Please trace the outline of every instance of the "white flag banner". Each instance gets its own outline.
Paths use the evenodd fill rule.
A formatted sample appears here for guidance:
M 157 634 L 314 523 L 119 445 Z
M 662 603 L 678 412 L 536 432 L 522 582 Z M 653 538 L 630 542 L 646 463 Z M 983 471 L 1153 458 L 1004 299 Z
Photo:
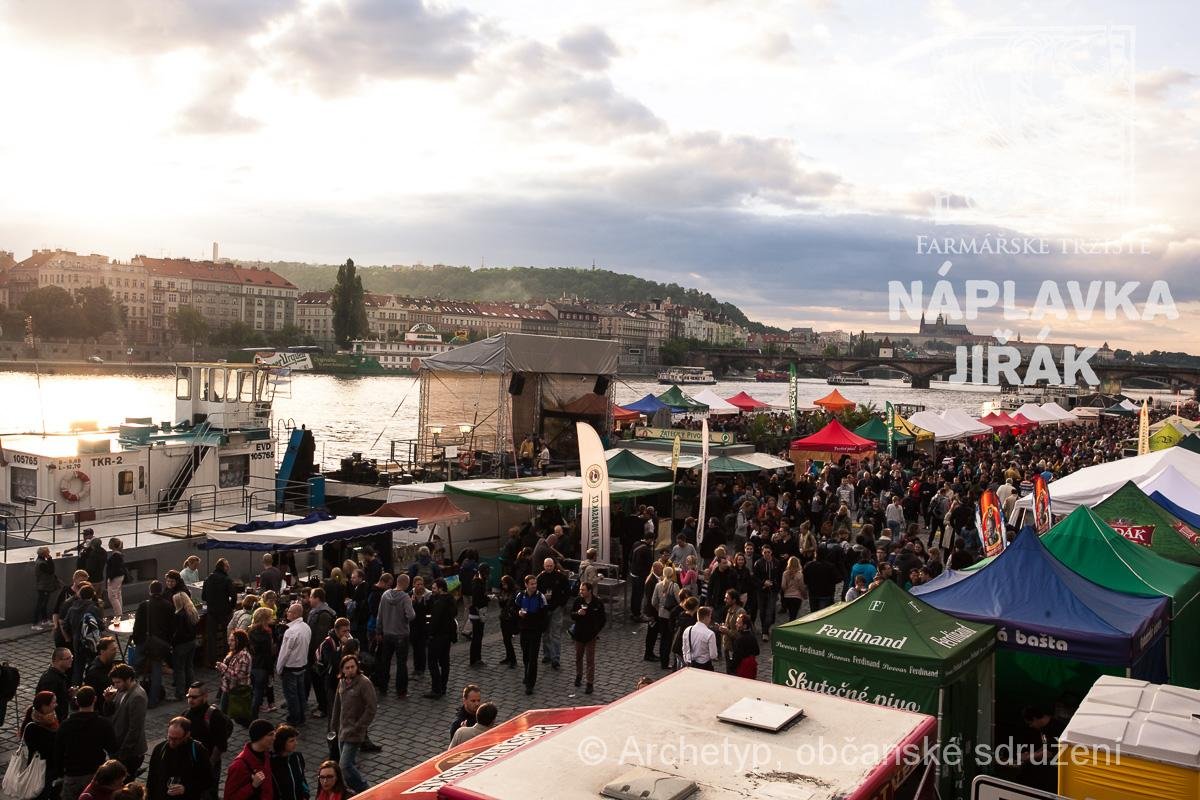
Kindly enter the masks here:
M 697 550 L 700 550 L 706 526 L 706 508 L 708 477 L 709 447 L 709 431 L 707 419 L 702 419 L 702 448 L 701 475 L 699 491 L 699 504 L 696 534 L 696 542 Z
M 595 548 L 601 563 L 610 563 L 610 487 L 603 445 L 598 434 L 587 422 L 576 422 L 582 485 L 581 556 L 585 558 L 588 548 Z

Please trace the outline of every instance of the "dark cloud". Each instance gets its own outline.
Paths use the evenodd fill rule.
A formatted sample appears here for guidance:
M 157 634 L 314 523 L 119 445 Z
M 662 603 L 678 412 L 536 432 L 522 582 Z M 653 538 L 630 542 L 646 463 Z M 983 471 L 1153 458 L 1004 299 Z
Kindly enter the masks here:
M 585 70 L 604 70 L 618 53 L 617 46 L 604 30 L 594 26 L 587 26 L 578 29 L 561 38 L 558 43 L 558 49 L 576 66 Z
M 284 70 L 326 95 L 350 93 L 362 79 L 449 79 L 471 68 L 479 54 L 481 43 L 481 21 L 473 14 L 464 10 L 437 10 L 418 0 L 347 0 L 343 3 L 325 4 L 310 14 L 295 18 L 294 25 L 273 44 L 272 53 L 282 59 Z
M 162 53 L 188 46 L 227 47 L 263 30 L 269 21 L 298 8 L 298 0 L 108 0 L 102 2 L 80 2 L 76 0 L 0 0 L 0 21 L 18 30 L 50 41 L 80 43 L 130 55 Z

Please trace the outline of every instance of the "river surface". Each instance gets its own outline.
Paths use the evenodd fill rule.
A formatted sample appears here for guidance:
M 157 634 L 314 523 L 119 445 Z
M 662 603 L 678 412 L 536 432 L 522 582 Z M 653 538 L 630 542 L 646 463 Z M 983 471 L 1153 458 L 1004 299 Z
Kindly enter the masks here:
M 276 424 L 287 420 L 314 430 L 318 458 L 329 467 L 354 450 L 371 457 L 387 456 L 390 440 L 416 437 L 419 403 L 418 380 L 408 377 L 347 377 L 295 374 L 289 391 L 275 398 Z M 116 425 L 127 417 L 149 417 L 158 422 L 174 419 L 173 377 L 164 375 L 37 375 L 25 372 L 0 372 L 0 433 L 68 430 L 73 422 L 92 421 L 102 426 Z M 959 408 L 978 416 L 984 403 L 998 399 L 998 392 L 955 386 L 937 386 L 928 390 L 912 389 L 898 380 L 871 380 L 871 385 L 837 387 L 846 398 L 862 403 L 873 403 L 881 410 L 885 401 L 923 405 L 932 410 Z M 787 405 L 787 383 L 759 383 L 753 380 L 732 380 L 710 387 L 722 398 L 744 391 L 772 405 Z M 654 381 L 617 379 L 615 386 L 617 404 L 634 401 L 649 393 L 659 394 L 666 388 Z M 799 381 L 799 401 L 803 405 L 827 394 L 832 388 L 821 379 Z M 1146 392 L 1129 392 L 1130 396 L 1141 397 Z

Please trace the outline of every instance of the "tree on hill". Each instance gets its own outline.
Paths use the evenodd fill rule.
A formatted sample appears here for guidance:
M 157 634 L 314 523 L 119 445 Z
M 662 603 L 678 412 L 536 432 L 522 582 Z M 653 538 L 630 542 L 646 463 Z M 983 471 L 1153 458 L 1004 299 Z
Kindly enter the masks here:
M 347 259 L 346 263 L 338 269 L 337 278 L 332 289 L 331 308 L 333 316 L 332 325 L 335 339 L 339 346 L 346 347 L 351 339 L 362 338 L 366 335 L 369 329 L 365 306 L 365 295 L 362 278 L 357 272 L 353 259 Z

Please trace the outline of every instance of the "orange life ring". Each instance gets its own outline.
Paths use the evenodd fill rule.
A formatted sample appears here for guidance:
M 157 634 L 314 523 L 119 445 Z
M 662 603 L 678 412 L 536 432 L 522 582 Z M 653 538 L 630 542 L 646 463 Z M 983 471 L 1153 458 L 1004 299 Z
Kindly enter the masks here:
M 467 471 L 471 469 L 475 462 L 475 456 L 473 452 L 469 450 L 466 450 L 459 453 L 459 465 L 462 470 Z
M 70 502 L 77 502 L 89 496 L 91 479 L 86 473 L 81 470 L 78 469 L 65 472 L 60 482 L 60 493 L 63 498 Z M 80 484 L 78 492 L 71 491 L 71 481 L 78 480 Z

